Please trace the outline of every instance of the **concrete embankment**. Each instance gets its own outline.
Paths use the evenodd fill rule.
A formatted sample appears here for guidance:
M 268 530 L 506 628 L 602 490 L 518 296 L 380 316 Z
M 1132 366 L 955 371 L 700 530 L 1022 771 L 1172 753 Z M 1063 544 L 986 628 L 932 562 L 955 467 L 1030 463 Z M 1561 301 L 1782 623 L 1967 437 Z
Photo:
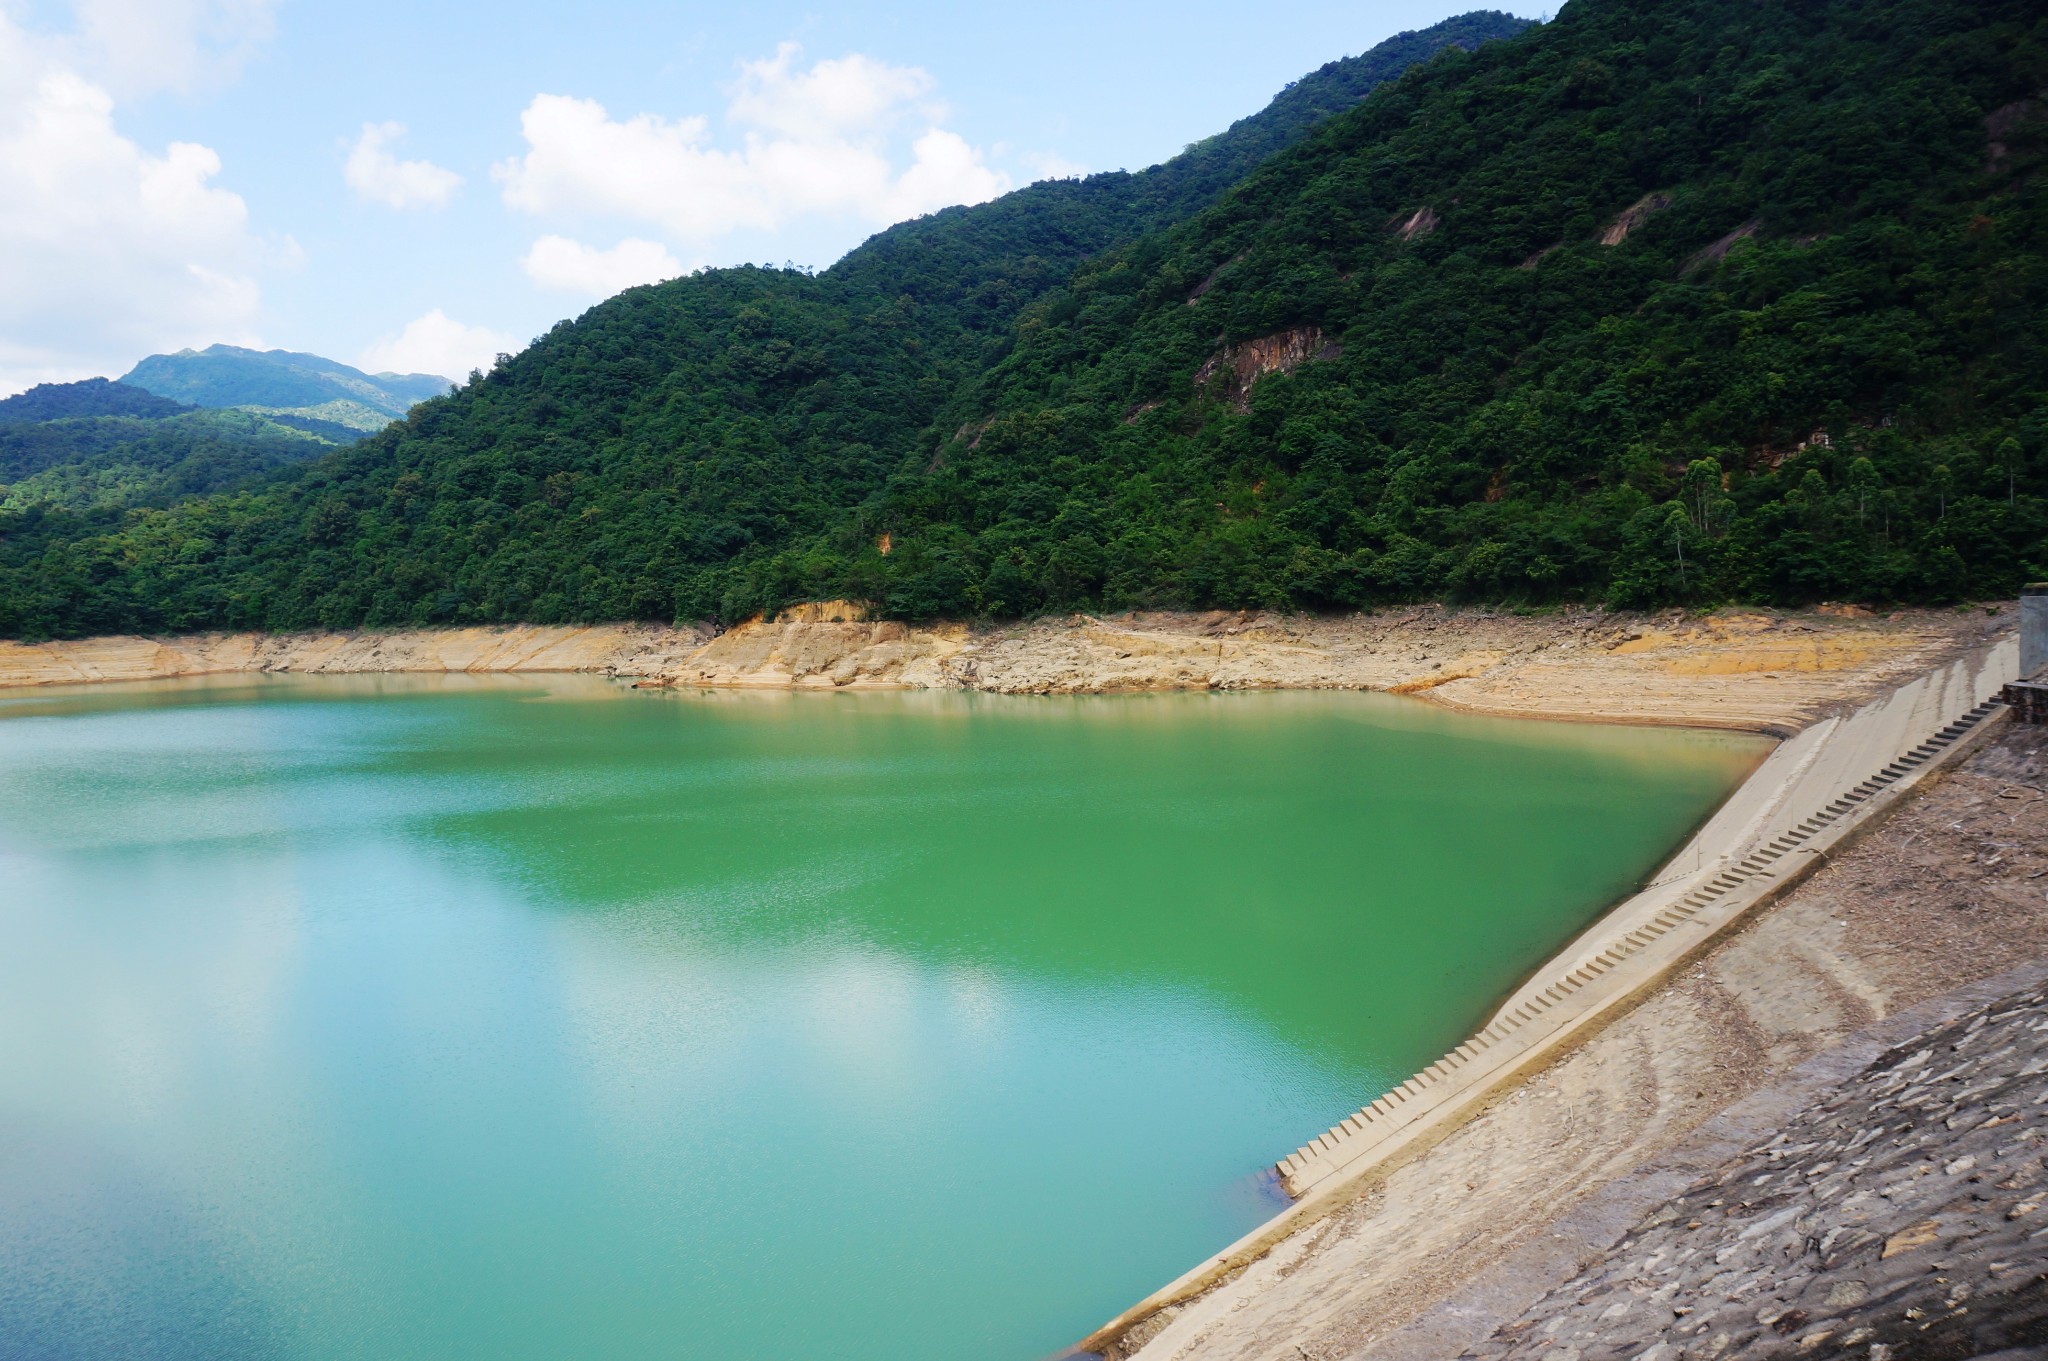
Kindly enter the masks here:
M 986 628 L 862 621 L 854 607 L 826 602 L 722 632 L 646 625 L 534 626 L 297 635 L 204 635 L 164 639 L 110 638 L 41 644 L 0 643 L 0 687 L 146 679 L 229 672 L 584 671 L 635 677 L 648 684 L 813 689 L 960 688 L 1012 694 L 1263 688 L 1371 689 L 1405 693 L 1470 712 L 1596 721 L 1715 726 L 1783 735 L 1980 644 L 1988 632 L 2010 630 L 2014 610 L 1909 611 L 1879 618 L 1855 611 L 1634 615 L 1584 611 L 1528 616 L 1430 607 L 1325 618 L 1230 613 L 1081 616 Z
M 1943 672 L 1781 750 L 1770 785 L 1730 804 L 1718 833 L 1734 843 L 1725 870 L 1697 839 L 1671 881 L 1652 890 L 1667 907 L 1613 916 L 1568 949 L 1487 1026 L 1492 1035 L 1363 1120 L 1353 1118 L 1282 1165 L 1306 1194 L 1299 1214 L 1126 1316 L 1093 1341 L 1113 1355 L 1146 1358 L 1441 1358 L 1458 1356 L 1619 1241 L 1645 1210 L 1642 1187 L 1670 1196 L 1673 1153 L 1710 1118 L 1883 1017 L 2039 956 L 2048 937 L 2048 730 L 2008 726 L 1996 714 L 1957 726 L 1939 719 L 1996 683 L 2017 660 L 2009 647 Z M 1655 1329 L 1637 1335 L 1629 1357 L 1661 1341 Z M 1604 1334 L 1618 1349 L 1626 1330 Z

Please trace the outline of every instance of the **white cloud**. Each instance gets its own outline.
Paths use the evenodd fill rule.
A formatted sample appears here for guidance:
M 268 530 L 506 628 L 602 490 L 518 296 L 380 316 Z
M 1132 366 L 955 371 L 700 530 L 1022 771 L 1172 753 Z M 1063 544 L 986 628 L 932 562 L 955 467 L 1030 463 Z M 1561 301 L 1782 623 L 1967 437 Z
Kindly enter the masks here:
M 145 151 L 116 130 L 113 95 L 66 63 L 78 41 L 45 39 L 25 32 L 0 11 L 0 391 L 42 381 L 121 372 L 147 352 L 220 342 L 254 343 L 261 268 L 284 262 L 286 254 L 252 235 L 243 199 L 214 183 L 222 168 L 218 154 L 203 145 L 173 141 L 160 155 Z
M 880 220 L 898 221 L 956 203 L 979 203 L 997 196 L 1009 187 L 1008 177 L 983 166 L 978 152 L 956 133 L 932 128 L 914 142 L 914 163 L 895 184 Z
M 435 309 L 409 323 L 398 335 L 385 337 L 367 348 L 356 362 L 368 372 L 422 373 L 443 376 L 459 382 L 473 370 L 489 371 L 498 353 L 515 353 L 524 346 L 507 334 L 461 323 Z
M 164 91 L 187 93 L 228 82 L 271 34 L 276 0 L 71 0 L 78 28 L 61 41 L 67 60 L 124 100 Z
M 1036 152 L 1025 154 L 1022 158 L 1037 180 L 1068 179 L 1086 176 L 1089 172 L 1086 166 L 1053 153 Z
M 793 69 L 801 51 L 796 43 L 783 43 L 774 57 L 742 65 L 726 115 L 731 122 L 801 141 L 819 141 L 884 132 L 900 120 L 905 106 L 927 94 L 935 84 L 931 76 L 920 68 L 892 67 L 860 54 L 817 62 L 807 72 Z M 925 117 L 935 121 L 943 118 L 942 106 L 927 106 Z
M 459 174 L 424 160 L 398 161 L 388 146 L 406 135 L 404 126 L 394 121 L 380 124 L 365 123 L 343 167 L 345 180 L 361 197 L 400 210 L 418 207 L 443 207 L 463 181 Z
M 739 229 L 775 230 L 801 214 L 836 214 L 882 225 L 948 205 L 983 201 L 1009 188 L 1008 177 L 986 165 L 981 153 L 956 134 L 936 127 L 945 110 L 926 101 L 933 80 L 917 68 L 894 67 L 858 54 L 797 69 L 797 48 L 785 44 L 773 58 L 743 65 L 726 116 L 742 133 L 738 147 L 715 146 L 707 117 L 672 119 L 647 113 L 616 120 L 596 101 L 549 94 L 536 95 L 521 116 L 528 151 L 493 168 L 507 205 L 543 216 L 611 216 L 654 226 L 676 240 L 702 243 Z M 898 127 L 924 125 L 909 147 L 910 164 L 902 169 Z
M 520 263 L 527 274 L 540 287 L 605 299 L 627 288 L 677 277 L 685 270 L 663 244 L 640 238 L 627 238 L 609 250 L 601 250 L 562 236 L 552 234 L 539 238 Z

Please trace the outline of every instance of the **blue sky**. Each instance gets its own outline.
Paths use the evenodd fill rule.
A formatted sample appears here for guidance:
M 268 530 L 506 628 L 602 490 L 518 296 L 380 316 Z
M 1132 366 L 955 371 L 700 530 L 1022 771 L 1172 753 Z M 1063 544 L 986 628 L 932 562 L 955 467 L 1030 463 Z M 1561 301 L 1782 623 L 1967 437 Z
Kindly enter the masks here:
M 1262 106 L 1285 83 L 1327 61 L 1473 6 L 1427 0 L 1275 6 L 1057 1 L 972 8 L 897 0 L 835 5 L 505 1 L 487 6 L 271 0 L 0 0 L 0 394 L 40 381 L 121 372 L 144 353 L 219 340 L 313 351 L 353 363 L 460 374 L 621 287 L 704 265 L 788 261 L 822 268 L 887 222 L 1064 172 L 1148 166 Z

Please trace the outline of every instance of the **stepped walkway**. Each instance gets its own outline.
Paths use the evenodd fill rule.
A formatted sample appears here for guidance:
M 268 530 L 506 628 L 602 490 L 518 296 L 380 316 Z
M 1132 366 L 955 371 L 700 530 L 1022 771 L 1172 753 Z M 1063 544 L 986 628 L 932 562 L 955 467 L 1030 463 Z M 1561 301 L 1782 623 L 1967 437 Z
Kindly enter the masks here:
M 1781 745 L 1643 891 L 1614 908 L 1532 977 L 1471 1040 L 1282 1160 L 1276 1168 L 1294 1206 L 1112 1321 L 1080 1345 L 1101 1352 L 1159 1310 L 1192 1298 L 1254 1261 L 1290 1234 L 1355 1197 L 1369 1182 L 1443 1138 L 1504 1088 L 1551 1062 L 1637 1001 L 1755 908 L 1779 894 L 1836 849 L 1881 818 L 1930 772 L 1971 750 L 2003 717 L 1996 695 L 2019 671 L 2018 641 L 2011 639 L 1926 674 L 1854 712 L 1821 720 Z

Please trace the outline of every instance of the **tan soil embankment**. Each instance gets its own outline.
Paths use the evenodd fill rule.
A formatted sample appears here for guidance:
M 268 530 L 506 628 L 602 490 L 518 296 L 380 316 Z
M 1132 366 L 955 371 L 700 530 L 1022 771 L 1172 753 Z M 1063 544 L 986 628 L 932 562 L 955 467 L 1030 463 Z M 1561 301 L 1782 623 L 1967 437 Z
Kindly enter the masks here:
M 591 671 L 641 677 L 654 684 L 798 688 L 965 688 L 1013 694 L 1185 689 L 1319 688 L 1393 690 L 1472 712 L 1599 721 L 1669 723 L 1786 732 L 1841 703 L 1858 701 L 2012 626 L 2015 610 L 1909 611 L 1881 617 L 1823 612 L 1643 616 L 1580 611 L 1530 617 L 1433 607 L 1326 618 L 1233 613 L 1078 616 L 1002 628 L 857 622 L 852 608 L 826 603 L 718 634 L 656 626 L 518 627 L 311 635 L 209 635 L 169 639 L 112 638 L 33 645 L 0 643 L 0 686 L 131 680 L 236 671 Z
M 630 625 L 582 627 L 517 627 L 289 635 L 205 634 L 167 638 L 111 637 L 40 644 L 0 642 L 0 687 L 145 680 L 240 672 L 297 672 L 320 675 L 365 672 L 606 672 L 631 675 L 653 674 L 677 665 L 703 645 L 705 635 L 692 631 Z
M 2048 729 L 2011 727 L 1642 1004 L 1340 1211 L 1300 1231 L 1234 1279 L 1131 1334 L 1122 1353 L 1146 1361 L 1355 1361 L 1450 1357 L 1550 1287 L 1501 1267 L 1544 1244 L 1561 1218 L 1625 1178 L 1658 1170 L 1661 1156 L 1722 1110 L 1877 1019 L 2048 953 Z

